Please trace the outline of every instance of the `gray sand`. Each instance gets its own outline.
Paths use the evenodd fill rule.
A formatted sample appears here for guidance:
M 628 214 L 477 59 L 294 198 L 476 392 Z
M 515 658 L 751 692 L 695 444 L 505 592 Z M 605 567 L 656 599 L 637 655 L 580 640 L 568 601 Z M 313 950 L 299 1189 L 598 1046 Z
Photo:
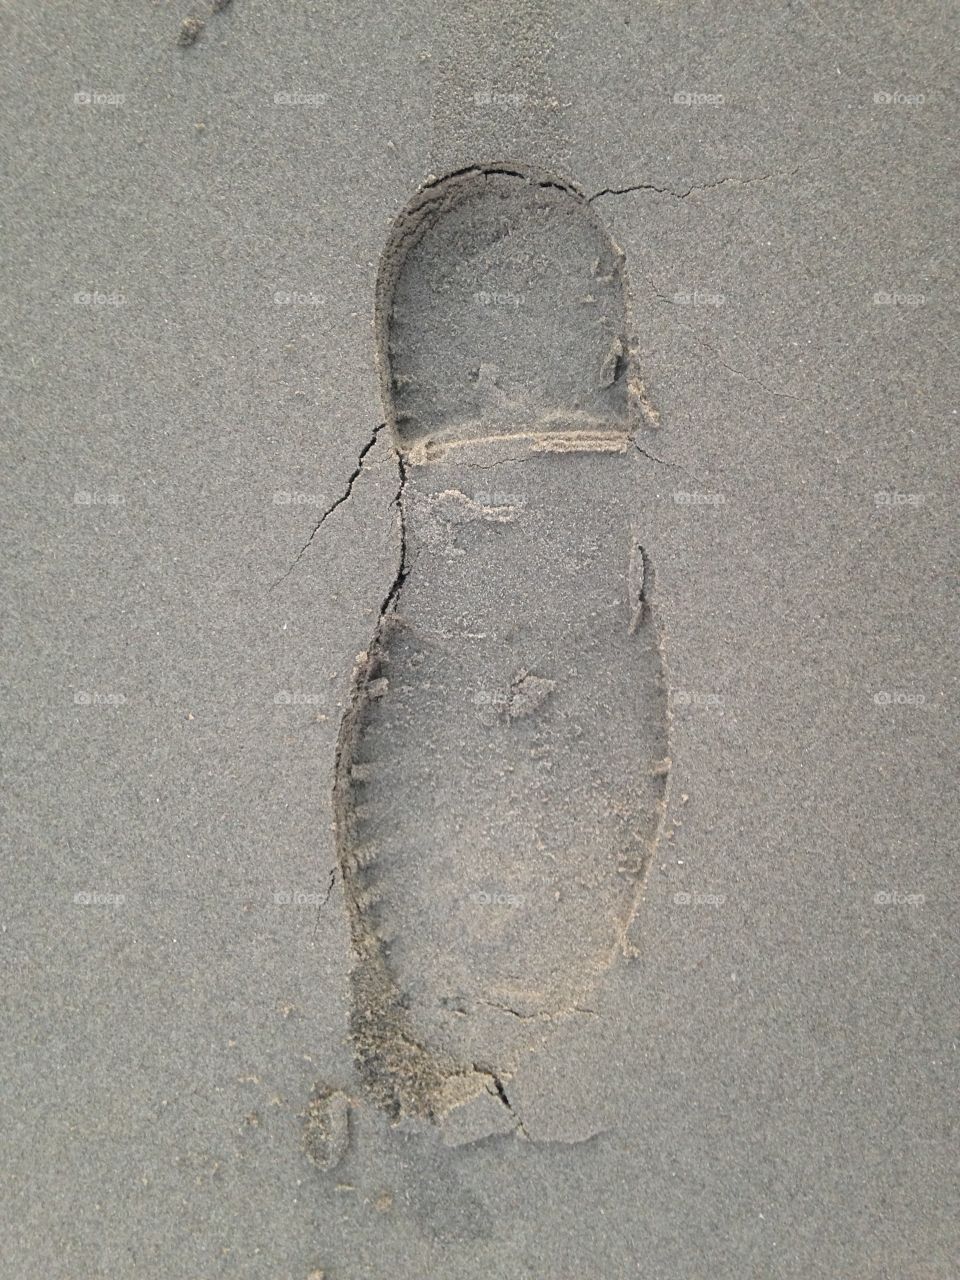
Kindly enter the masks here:
M 2 1274 L 13 1277 L 513 1280 L 520 1277 L 871 1277 L 946 1280 L 957 1272 L 955 754 L 956 591 L 950 592 L 957 392 L 951 211 L 955 206 L 954 14 L 948 6 L 689 6 L 500 7 L 263 5 L 106 7 L 82 0 L 12 13 L 4 84 L 6 187 L 4 734 L 5 823 Z M 377 272 L 392 222 L 424 181 L 470 165 L 544 169 L 578 185 L 625 254 L 647 433 L 637 458 L 637 543 L 656 548 L 654 600 L 669 672 L 670 802 L 622 960 L 590 994 L 591 1017 L 567 1019 L 510 1085 L 510 1106 L 534 1137 L 486 1118 L 460 1132 L 391 1119 L 361 1097 L 350 1038 L 350 925 L 338 868 L 332 799 L 337 742 L 353 671 L 398 572 L 398 467 L 379 394 L 373 318 Z M 621 481 L 598 465 L 588 497 L 594 513 L 622 503 Z M 204 23 L 192 44 L 180 35 L 190 16 Z

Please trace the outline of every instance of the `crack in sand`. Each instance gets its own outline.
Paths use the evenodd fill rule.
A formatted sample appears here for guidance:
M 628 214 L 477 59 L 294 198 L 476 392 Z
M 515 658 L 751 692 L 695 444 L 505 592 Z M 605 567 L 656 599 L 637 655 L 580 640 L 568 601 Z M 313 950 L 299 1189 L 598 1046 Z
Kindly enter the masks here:
M 632 441 L 636 449 L 646 458 L 653 463 L 672 469 L 680 471 L 692 480 L 698 483 L 703 482 L 691 472 L 687 467 L 682 464 L 661 458 L 651 453 L 642 446 L 633 437 Z
M 397 508 L 399 524 L 399 562 L 395 577 L 380 608 L 374 642 L 375 646 L 379 642 L 385 619 L 391 605 L 395 605 L 409 572 L 407 557 L 406 519 L 403 503 L 403 497 L 407 478 L 406 469 L 402 454 L 396 451 L 399 481 L 397 492 L 391 504 Z
M 727 363 L 716 348 L 705 339 L 690 325 L 678 322 L 680 328 L 691 335 L 697 343 L 713 357 L 723 369 L 735 376 L 740 377 L 759 388 L 769 395 L 793 400 L 806 405 L 808 403 L 803 397 L 771 387 L 759 379 Z M 673 306 L 677 305 L 675 299 L 664 294 L 649 276 L 644 276 L 646 282 L 659 299 Z M 680 466 L 662 459 L 652 458 L 652 455 L 646 454 L 655 461 L 659 461 L 669 466 Z M 700 480 L 687 472 L 691 479 Z M 739 335 L 734 333 L 742 341 L 746 341 Z
M 579 195 L 583 194 L 575 184 L 563 182 L 543 176 L 534 177 L 518 169 L 506 167 L 471 165 L 451 172 L 441 177 L 432 176 L 424 182 L 422 190 L 426 191 L 440 187 L 445 189 L 452 180 L 482 175 L 518 178 L 529 182 L 533 185 L 547 189 L 554 189 L 563 193 Z
M 330 515 L 350 498 L 353 488 L 363 469 L 366 457 L 372 449 L 386 424 L 381 422 L 374 429 L 369 439 L 360 450 L 355 469 L 348 478 L 344 492 L 328 506 L 314 526 L 308 538 L 286 571 L 271 584 L 270 590 L 274 589 L 292 573 L 311 545 L 317 533 Z
M 562 1007 L 552 1010 L 538 1010 L 528 1013 L 524 1013 L 508 1005 L 496 1001 L 480 998 L 478 1003 L 508 1014 L 522 1021 L 530 1021 L 539 1020 L 551 1022 L 576 1014 L 598 1016 L 597 1011 L 576 1005 Z
M 494 1072 L 484 1068 L 475 1063 L 473 1069 L 493 1082 L 492 1090 L 488 1084 L 486 1089 L 490 1094 L 498 1099 L 511 1115 L 515 1122 L 515 1130 L 521 1133 L 529 1141 L 529 1135 L 522 1120 L 510 1101 L 502 1081 Z
M 684 326 L 701 346 L 710 353 L 725 370 L 734 375 L 742 378 L 749 383 L 758 387 L 769 395 L 787 399 L 803 404 L 807 403 L 803 398 L 792 393 L 781 391 L 769 386 L 759 379 L 728 364 L 720 354 L 718 350 L 688 326 Z
M 337 864 L 331 868 L 324 898 L 319 904 L 317 909 L 317 913 L 313 935 L 315 939 L 319 926 L 321 913 L 323 909 L 327 904 L 330 898 L 335 882 L 337 870 Z
M 724 176 L 712 182 L 692 185 L 684 191 L 678 191 L 670 187 L 661 187 L 651 183 L 639 183 L 617 188 L 605 188 L 588 197 L 588 203 L 604 197 L 614 197 L 647 191 L 668 195 L 678 200 L 685 200 L 693 193 L 711 190 L 729 184 L 744 186 L 779 178 L 787 178 L 795 176 L 801 172 L 803 166 L 799 163 L 794 169 L 761 174 L 745 178 L 734 175 Z

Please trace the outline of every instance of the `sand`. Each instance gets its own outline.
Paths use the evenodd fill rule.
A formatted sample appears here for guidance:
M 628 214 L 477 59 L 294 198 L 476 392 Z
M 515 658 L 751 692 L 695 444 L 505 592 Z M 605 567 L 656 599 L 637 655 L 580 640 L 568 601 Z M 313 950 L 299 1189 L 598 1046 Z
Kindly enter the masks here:
M 4 137 L 13 183 L 5 195 L 7 536 L 4 585 L 5 989 L 2 1267 L 16 1277 L 424 1277 L 944 1277 L 955 1271 L 955 945 L 954 602 L 949 586 L 957 392 L 949 222 L 954 191 L 950 16 L 943 6 L 742 8 L 491 7 L 159 6 L 114 11 L 83 1 L 11 14 Z M 637 372 L 647 419 L 638 545 L 656 548 L 652 593 L 669 671 L 670 803 L 622 959 L 508 1086 L 521 1133 L 498 1098 L 456 1133 L 390 1119 L 360 1095 L 350 1039 L 350 930 L 336 854 L 332 799 L 337 740 L 354 670 L 398 571 L 397 476 L 375 363 L 374 286 L 391 225 L 423 182 L 475 165 L 544 169 L 583 191 L 625 255 Z M 599 511 L 622 501 L 612 458 L 590 499 Z M 189 46 L 179 36 L 191 16 L 204 24 Z

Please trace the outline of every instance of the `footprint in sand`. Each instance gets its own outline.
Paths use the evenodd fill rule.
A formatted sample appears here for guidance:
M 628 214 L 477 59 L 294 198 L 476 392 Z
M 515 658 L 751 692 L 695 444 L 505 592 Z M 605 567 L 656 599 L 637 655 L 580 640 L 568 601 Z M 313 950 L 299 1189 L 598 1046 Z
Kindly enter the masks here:
M 583 1016 L 592 987 L 622 953 L 664 809 L 668 764 L 665 675 L 651 602 L 652 565 L 633 532 L 639 384 L 626 339 L 623 257 L 582 195 L 561 181 L 503 170 L 473 170 L 430 184 L 398 219 L 381 265 L 377 314 L 383 393 L 400 469 L 401 565 L 367 652 L 360 656 L 340 734 L 335 776 L 337 842 L 354 949 L 352 1035 L 365 1089 L 394 1119 L 416 1115 L 449 1126 L 471 1115 L 470 1134 L 523 1125 L 509 1102 L 510 1080 L 524 1054 L 548 1047 L 558 1021 Z

